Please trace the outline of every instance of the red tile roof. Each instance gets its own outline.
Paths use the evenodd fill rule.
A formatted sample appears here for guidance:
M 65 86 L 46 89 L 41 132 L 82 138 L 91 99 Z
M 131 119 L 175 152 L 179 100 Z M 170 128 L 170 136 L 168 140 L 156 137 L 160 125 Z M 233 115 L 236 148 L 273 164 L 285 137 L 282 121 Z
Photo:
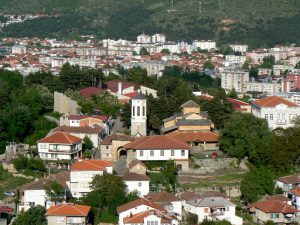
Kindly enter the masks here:
M 91 208 L 90 206 L 74 204 L 72 203 L 69 203 L 65 204 L 52 206 L 48 209 L 46 215 L 49 216 L 87 216 Z
M 38 141 L 38 143 L 50 143 L 67 144 L 71 144 L 78 143 L 82 141 L 83 140 L 79 138 L 64 132 L 58 131 L 60 132 L 56 132 L 47 137 L 44 138 Z
M 118 91 L 118 85 L 120 81 L 122 84 L 122 90 L 130 87 L 134 87 L 134 89 L 135 91 L 139 89 L 140 89 L 140 85 L 139 84 L 131 83 L 133 82 L 128 82 L 120 80 L 112 80 L 105 83 L 107 89 L 115 93 L 119 92 Z
M 127 217 L 124 218 L 123 221 L 124 224 L 144 224 L 144 219 L 149 216 L 154 215 L 155 215 L 160 218 L 161 218 L 161 223 L 164 224 L 171 224 L 173 218 L 163 213 L 156 210 L 148 210 L 140 213 L 134 214 L 136 215 L 131 215 Z
M 178 140 L 174 138 L 163 135 L 154 135 L 156 136 L 152 136 L 140 137 L 134 140 L 130 143 L 125 145 L 124 148 L 127 149 L 142 149 L 147 150 L 154 149 L 152 150 L 159 149 L 191 149 L 191 146 L 180 140 Z
M 136 173 L 130 172 L 129 173 L 125 173 L 122 177 L 124 181 L 150 181 L 150 178 L 146 175 Z
M 157 192 L 155 193 L 151 193 L 144 196 L 146 199 L 151 200 L 151 201 L 156 203 L 161 202 L 167 202 L 180 201 L 182 200 L 174 195 L 175 194 L 164 192 Z
M 79 160 L 77 161 L 71 165 L 71 171 L 105 171 L 106 169 L 106 167 L 112 167 L 113 165 L 113 163 L 108 161 L 102 160 Z
M 278 181 L 280 181 L 287 184 L 295 184 L 300 183 L 300 173 L 295 174 L 291 175 L 278 178 Z
M 108 120 L 109 118 L 109 116 L 105 115 L 95 116 L 79 115 L 72 115 L 68 116 L 68 119 L 71 120 L 80 120 L 89 118 L 98 119 L 104 121 Z
M 130 92 L 132 93 L 122 94 L 124 95 L 131 98 L 135 97 L 139 95 L 137 92 Z
M 68 133 L 76 133 L 93 134 L 99 134 L 104 128 L 100 126 L 94 127 L 96 128 L 87 126 L 81 127 L 64 126 L 61 126 L 56 128 L 52 131 L 60 131 Z
M 141 198 L 136 200 L 135 200 L 120 206 L 117 209 L 117 213 L 120 214 L 120 213 L 137 207 L 143 205 L 145 205 L 153 209 L 158 209 L 156 210 L 164 211 L 164 208 L 159 205 L 152 202 L 148 200 Z
M 261 99 L 257 99 L 259 100 L 252 101 L 252 104 L 254 104 L 261 107 L 274 107 L 279 104 L 284 104 L 288 106 L 289 107 L 299 107 L 298 105 L 294 103 L 280 97 L 276 96 L 271 96 Z
M 89 99 L 93 96 L 91 95 L 96 95 L 101 93 L 105 91 L 105 90 L 99 88 L 93 87 L 86 87 L 88 88 L 81 89 L 80 92 L 82 96 L 86 99 Z
M 256 208 L 266 213 L 285 213 L 283 214 L 290 213 L 295 213 L 299 211 L 294 208 L 294 207 L 283 202 L 278 200 L 264 200 L 266 201 L 262 201 L 254 203 L 249 205 L 249 208 Z
M 202 142 L 218 142 L 219 136 L 217 133 L 211 132 L 194 132 L 180 133 L 179 131 L 176 131 L 166 134 L 166 136 L 172 137 L 179 140 L 186 142 L 197 142 L 195 141 Z
M 291 190 L 290 192 L 297 196 L 300 196 L 300 187 L 298 187 L 296 188 Z

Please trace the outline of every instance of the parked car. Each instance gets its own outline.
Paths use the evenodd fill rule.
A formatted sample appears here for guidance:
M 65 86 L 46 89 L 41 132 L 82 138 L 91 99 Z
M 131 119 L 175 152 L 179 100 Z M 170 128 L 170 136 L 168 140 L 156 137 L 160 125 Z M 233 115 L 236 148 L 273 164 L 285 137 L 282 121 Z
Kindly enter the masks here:
M 15 196 L 15 193 L 10 191 L 8 192 L 6 192 L 2 193 L 6 196 L 13 197 Z
M 15 210 L 14 209 L 10 207 L 3 205 L 5 206 L 0 206 L 0 212 L 11 213 Z

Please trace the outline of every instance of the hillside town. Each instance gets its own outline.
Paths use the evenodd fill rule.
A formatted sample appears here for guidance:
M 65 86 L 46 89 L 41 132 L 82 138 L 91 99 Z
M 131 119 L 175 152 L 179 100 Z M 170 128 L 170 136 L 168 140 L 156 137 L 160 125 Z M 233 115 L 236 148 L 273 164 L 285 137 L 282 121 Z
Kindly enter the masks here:
M 142 34 L 135 41 L 106 39 L 99 42 L 91 39 L 84 41 L 60 41 L 55 39 L 25 38 L 3 38 L 0 47 L 1 54 L 0 63 L 4 86 L 0 82 L 0 99 L 18 103 L 5 106 L 0 105 L 0 118 L 7 118 L 5 123 L 0 120 L 0 131 L 5 139 L 5 150 L 0 157 L 0 225 L 13 224 L 25 224 L 29 217 L 35 217 L 43 222 L 35 224 L 61 225 L 113 224 L 126 225 L 169 225 L 222 224 L 226 225 L 259 224 L 298 224 L 300 220 L 300 173 L 299 169 L 300 103 L 300 48 L 292 44 L 275 46 L 270 49 L 249 49 L 247 45 L 229 43 L 224 47 L 213 41 L 169 42 L 164 34 Z M 32 120 L 36 120 L 32 128 L 23 132 L 31 134 L 14 139 L 3 135 L 6 126 L 8 136 L 19 132 Z M 19 120 L 12 126 L 7 123 L 14 121 L 15 110 L 18 118 L 25 115 L 29 120 Z M 19 85 L 25 91 L 14 95 L 13 85 Z M 210 81 L 205 87 L 196 79 L 201 77 Z M 38 117 L 34 112 L 40 110 Z

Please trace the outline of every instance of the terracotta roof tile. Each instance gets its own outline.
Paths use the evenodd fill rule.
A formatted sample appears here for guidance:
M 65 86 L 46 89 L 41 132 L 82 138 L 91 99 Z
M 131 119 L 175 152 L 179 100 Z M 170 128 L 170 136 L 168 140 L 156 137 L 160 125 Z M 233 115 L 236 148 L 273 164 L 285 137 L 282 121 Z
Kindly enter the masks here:
M 67 144 L 72 144 L 81 142 L 82 140 L 79 138 L 64 132 L 58 131 L 38 141 L 38 143 L 50 143 Z
M 114 140 L 125 141 L 130 141 L 134 140 L 134 138 L 128 135 L 124 134 L 112 134 L 109 136 L 105 137 L 101 143 L 101 145 L 108 145 L 112 144 L 113 139 Z
M 280 97 L 276 96 L 270 96 L 265 98 L 253 101 L 252 100 L 252 104 L 259 105 L 257 106 L 264 107 L 274 107 L 279 104 L 284 104 L 288 106 L 289 107 L 299 107 L 298 105 L 294 103 Z
M 147 175 L 137 174 L 139 173 L 128 172 L 130 173 L 125 173 L 122 177 L 124 181 L 150 181 L 150 179 Z
M 91 95 L 96 95 L 101 93 L 105 91 L 102 89 L 101 89 L 94 87 L 88 87 L 80 90 L 80 94 L 86 99 L 89 99 L 93 96 Z
M 71 120 L 81 120 L 89 118 L 98 119 L 103 121 L 107 121 L 109 118 L 109 116 L 105 115 L 95 116 L 79 115 L 72 115 L 68 116 L 68 119 Z
M 65 204 L 52 206 L 48 209 L 46 215 L 49 216 L 87 216 L 91 208 L 90 206 L 76 204 L 70 203 Z
M 108 161 L 102 160 L 78 160 L 78 161 L 72 164 L 71 167 L 71 171 L 105 171 L 106 169 L 106 167 L 112 167 L 113 165 L 113 163 Z
M 145 168 L 147 169 L 147 166 L 141 161 L 137 159 L 132 160 L 129 164 L 128 167 L 130 169 L 137 165 L 138 164 L 139 164 Z
M 176 201 L 180 201 L 182 200 L 174 195 L 175 194 L 164 192 L 159 192 L 155 193 L 151 193 L 144 196 L 146 199 L 150 200 L 155 203 L 164 202 L 171 202 Z
M 280 181 L 287 184 L 295 184 L 300 183 L 300 173 L 295 174 L 291 175 L 278 178 L 278 181 Z
M 185 142 L 193 142 L 197 141 L 202 142 L 218 142 L 219 136 L 217 133 L 211 132 L 190 132 L 184 133 L 176 132 L 176 131 L 165 135 L 168 136 L 169 136 Z
M 191 146 L 184 142 L 171 137 L 169 137 L 165 135 L 156 135 L 154 136 L 150 136 L 140 137 L 136 139 L 130 143 L 125 145 L 124 148 L 127 149 L 142 149 L 147 150 L 154 149 L 191 149 Z
M 297 196 L 300 196 L 300 187 L 298 187 L 296 188 L 291 190 L 290 192 Z
M 173 218 L 163 213 L 156 210 L 148 210 L 140 213 L 138 213 L 134 215 L 130 215 L 129 217 L 125 217 L 123 220 L 123 223 L 126 224 L 143 224 L 145 218 L 151 215 L 155 215 L 160 218 L 161 218 L 161 223 L 164 224 L 171 224 Z
M 249 205 L 249 208 L 256 208 L 266 213 L 295 213 L 299 211 L 294 208 L 294 207 L 283 202 L 278 200 L 264 200 L 266 201 L 262 201 L 254 203 Z
M 56 131 L 60 131 L 68 133 L 76 133 L 93 134 L 99 134 L 104 128 L 99 126 L 94 128 L 94 127 L 85 126 L 83 127 L 79 127 L 65 126 L 61 126 L 56 128 L 52 131 L 58 132 Z
M 156 210 L 164 211 L 164 208 L 159 205 L 152 202 L 148 200 L 141 198 L 136 200 L 135 200 L 131 202 L 125 204 L 118 207 L 117 210 L 118 214 L 120 214 L 122 212 L 126 211 L 130 209 L 135 208 L 142 205 L 145 205 L 153 209 L 158 209 Z

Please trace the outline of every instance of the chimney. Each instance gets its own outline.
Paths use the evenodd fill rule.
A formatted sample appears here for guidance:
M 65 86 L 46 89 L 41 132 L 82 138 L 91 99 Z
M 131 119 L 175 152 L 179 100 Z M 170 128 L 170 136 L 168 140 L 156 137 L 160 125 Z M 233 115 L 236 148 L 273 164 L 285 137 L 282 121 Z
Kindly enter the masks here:
M 122 82 L 118 82 L 118 94 L 122 95 Z

